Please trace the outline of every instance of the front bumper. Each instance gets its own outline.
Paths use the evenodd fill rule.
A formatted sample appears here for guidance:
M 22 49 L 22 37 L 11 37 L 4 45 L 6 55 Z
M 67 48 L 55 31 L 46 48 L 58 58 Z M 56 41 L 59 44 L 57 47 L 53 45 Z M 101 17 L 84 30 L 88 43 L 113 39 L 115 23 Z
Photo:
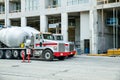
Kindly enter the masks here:
M 68 52 L 54 52 L 53 56 L 54 55 L 56 57 L 64 57 L 68 56 Z
M 71 55 L 75 55 L 76 53 L 76 51 L 73 51 L 69 52 L 54 52 L 53 56 L 54 55 L 56 57 L 63 57 L 61 56 L 66 57 Z
M 76 53 L 76 51 L 70 51 L 72 52 L 68 52 L 68 56 L 71 55 L 75 55 Z

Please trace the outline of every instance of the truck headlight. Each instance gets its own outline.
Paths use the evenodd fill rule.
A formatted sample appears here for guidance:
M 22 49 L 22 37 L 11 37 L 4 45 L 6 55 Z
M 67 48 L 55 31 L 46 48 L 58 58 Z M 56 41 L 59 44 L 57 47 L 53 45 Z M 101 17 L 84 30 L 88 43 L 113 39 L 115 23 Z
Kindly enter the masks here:
M 52 48 L 55 50 L 57 50 L 57 47 L 55 46 Z

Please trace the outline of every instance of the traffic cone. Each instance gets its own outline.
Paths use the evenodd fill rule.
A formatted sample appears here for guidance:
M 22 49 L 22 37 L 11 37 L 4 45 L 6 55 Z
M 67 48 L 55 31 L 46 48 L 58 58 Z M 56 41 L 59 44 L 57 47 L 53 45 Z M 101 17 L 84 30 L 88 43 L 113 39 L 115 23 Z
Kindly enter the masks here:
M 30 50 L 28 50 L 28 63 L 30 63 Z
M 25 62 L 25 58 L 24 51 L 22 51 L 22 62 Z

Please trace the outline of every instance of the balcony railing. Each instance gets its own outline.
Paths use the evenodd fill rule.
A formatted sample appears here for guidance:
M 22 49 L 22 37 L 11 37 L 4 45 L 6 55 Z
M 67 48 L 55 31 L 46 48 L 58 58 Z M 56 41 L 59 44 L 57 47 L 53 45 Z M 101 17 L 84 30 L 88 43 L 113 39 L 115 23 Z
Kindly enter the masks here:
M 3 12 L 0 12 L 0 14 L 5 14 L 4 10 Z
M 120 0 L 97 0 L 97 3 L 98 5 L 103 4 L 116 3 L 120 2 Z
M 20 0 L 8 0 L 11 2 L 20 2 Z
M 61 6 L 55 5 L 49 5 L 48 8 L 56 8 Z
M 21 12 L 20 8 L 19 10 L 11 10 L 10 13 L 14 13 Z
M 67 4 L 68 6 L 75 5 L 84 4 L 89 3 L 89 0 L 67 0 Z

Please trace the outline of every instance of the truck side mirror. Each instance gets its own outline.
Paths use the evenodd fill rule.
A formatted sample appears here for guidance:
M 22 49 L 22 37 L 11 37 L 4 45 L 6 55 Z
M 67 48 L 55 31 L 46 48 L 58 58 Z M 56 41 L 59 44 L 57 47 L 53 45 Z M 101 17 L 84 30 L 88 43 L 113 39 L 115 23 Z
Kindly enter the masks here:
M 42 47 L 42 42 L 40 42 L 40 47 Z

